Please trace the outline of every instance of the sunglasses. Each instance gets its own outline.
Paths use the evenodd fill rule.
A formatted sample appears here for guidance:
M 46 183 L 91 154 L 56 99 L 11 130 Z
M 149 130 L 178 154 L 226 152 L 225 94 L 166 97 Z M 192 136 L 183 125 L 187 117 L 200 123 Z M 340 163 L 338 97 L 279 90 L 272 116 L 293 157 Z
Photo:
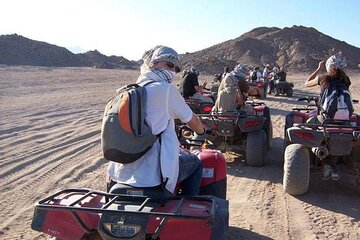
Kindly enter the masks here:
M 167 67 L 171 68 L 171 69 L 175 68 L 175 72 L 178 73 L 181 71 L 180 67 L 176 66 L 172 63 L 170 62 L 166 62 Z

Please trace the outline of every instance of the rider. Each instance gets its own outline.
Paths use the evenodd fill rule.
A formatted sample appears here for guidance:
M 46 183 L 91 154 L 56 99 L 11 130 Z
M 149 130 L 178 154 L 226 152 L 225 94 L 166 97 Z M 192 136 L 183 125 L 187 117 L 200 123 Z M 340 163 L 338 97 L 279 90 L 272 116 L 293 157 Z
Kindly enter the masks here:
M 313 87 L 319 85 L 321 90 L 320 96 L 321 98 L 325 90 L 329 87 L 331 83 L 343 83 L 348 90 L 351 83 L 350 79 L 342 69 L 347 66 L 345 57 L 338 55 L 334 55 L 329 57 L 326 62 L 324 60 L 319 62 L 318 67 L 308 78 L 305 83 L 305 87 Z M 318 117 L 314 120 L 322 122 L 324 119 L 324 115 L 318 115 Z M 319 72 L 323 70 L 326 69 L 327 74 L 325 75 L 319 76 Z
M 205 88 L 207 83 L 205 82 L 201 85 L 199 85 L 198 78 L 199 74 L 198 70 L 192 67 L 189 69 L 184 71 L 184 73 L 180 86 L 180 91 L 184 98 L 190 98 L 199 99 L 203 102 L 208 102 L 213 103 L 212 99 L 203 95 L 204 88 Z
M 157 46 L 143 54 L 144 63 L 141 67 L 141 73 L 136 82 L 140 83 L 151 80 L 155 82 L 146 86 L 147 93 L 145 119 L 149 125 L 154 135 L 161 134 L 159 139 L 146 154 L 134 162 L 126 164 L 111 162 L 108 168 L 108 173 L 113 183 L 118 183 L 138 187 L 157 187 L 162 189 L 166 194 L 174 193 L 177 182 L 181 182 L 182 190 L 184 195 L 197 195 L 199 191 L 202 172 L 202 162 L 195 156 L 183 151 L 179 150 L 179 144 L 175 130 L 174 119 L 179 119 L 184 122 L 197 133 L 201 134 L 205 133 L 204 127 L 199 119 L 191 110 L 173 84 L 172 81 L 176 73 L 180 71 L 180 61 L 178 53 L 171 48 L 163 46 Z M 116 184 L 112 189 L 116 189 Z
M 325 90 L 329 88 L 331 84 L 336 83 L 344 84 L 348 90 L 351 83 L 350 79 L 342 69 L 347 66 L 346 60 L 343 56 L 339 55 L 334 55 L 329 57 L 326 62 L 324 60 L 319 62 L 318 67 L 308 78 L 305 83 L 305 87 L 313 87 L 319 85 L 320 87 L 320 99 L 325 94 Z M 322 177 L 327 180 L 330 176 L 334 180 L 339 180 L 339 173 L 336 167 L 336 163 L 338 159 L 337 156 L 330 156 L 330 159 L 324 159 L 325 163 L 322 170 Z M 321 123 L 325 118 L 322 113 L 319 116 L 313 117 L 308 120 L 308 123 Z M 323 70 L 326 69 L 327 74 L 325 75 L 319 76 L 319 72 Z
M 249 67 L 245 64 L 240 64 L 235 67 L 233 71 L 227 74 L 225 78 L 222 81 L 219 88 L 218 95 L 213 111 L 232 111 L 235 109 L 241 110 L 249 114 L 256 114 L 252 106 L 246 103 L 246 96 L 249 90 L 249 86 L 246 80 L 246 78 L 249 72 Z
M 229 66 L 225 66 L 224 69 L 224 71 L 222 75 L 221 76 L 222 79 L 231 71 Z
M 256 86 L 256 82 L 257 83 L 261 80 L 262 76 L 260 72 L 259 67 L 255 67 L 253 71 L 251 71 L 250 76 L 250 77 L 249 81 L 253 83 L 254 84 L 251 84 L 248 93 L 249 91 L 249 95 L 254 96 L 259 96 L 261 99 L 263 96 L 263 92 L 260 88 Z

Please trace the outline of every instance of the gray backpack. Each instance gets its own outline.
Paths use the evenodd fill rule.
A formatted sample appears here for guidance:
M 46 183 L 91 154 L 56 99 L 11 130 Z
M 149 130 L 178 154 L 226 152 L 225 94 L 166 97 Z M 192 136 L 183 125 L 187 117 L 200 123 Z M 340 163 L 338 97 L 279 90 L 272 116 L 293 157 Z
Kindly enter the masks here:
M 125 164 L 133 162 L 143 156 L 153 145 L 157 140 L 161 133 L 158 135 L 153 135 L 148 125 L 145 120 L 145 111 L 146 91 L 145 86 L 155 81 L 150 81 L 142 85 L 136 84 L 126 85 L 118 90 L 118 95 L 109 100 L 106 106 L 102 123 L 101 136 L 101 142 L 103 154 L 105 159 L 116 162 Z

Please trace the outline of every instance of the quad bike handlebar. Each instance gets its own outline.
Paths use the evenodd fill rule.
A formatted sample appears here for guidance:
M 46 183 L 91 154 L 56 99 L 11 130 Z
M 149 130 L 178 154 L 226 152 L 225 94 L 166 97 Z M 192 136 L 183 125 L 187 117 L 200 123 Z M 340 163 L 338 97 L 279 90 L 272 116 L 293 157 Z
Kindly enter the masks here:
M 206 139 L 194 139 L 186 138 L 184 132 L 187 131 L 194 133 L 194 131 L 186 125 L 181 125 L 178 130 L 177 135 L 178 135 L 178 139 L 181 145 L 187 149 L 188 149 L 193 146 L 200 147 L 204 146 L 206 144 L 207 147 L 215 145 L 210 140 Z M 205 133 L 203 134 L 212 135 L 214 134 L 212 130 L 208 129 L 205 129 Z

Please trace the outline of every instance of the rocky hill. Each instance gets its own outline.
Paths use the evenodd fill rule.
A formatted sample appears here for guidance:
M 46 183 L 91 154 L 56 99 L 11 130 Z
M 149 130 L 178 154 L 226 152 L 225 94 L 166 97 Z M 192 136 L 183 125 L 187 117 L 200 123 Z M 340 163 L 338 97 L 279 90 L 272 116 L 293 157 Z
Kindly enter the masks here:
M 290 28 L 286 27 L 282 29 L 274 27 L 272 28 L 264 27 L 256 28 L 234 39 L 223 42 L 197 52 L 182 54 L 181 59 L 183 64 L 183 68 L 193 65 L 201 71 L 210 74 L 222 72 L 223 67 L 227 65 L 233 67 L 238 63 L 246 63 L 252 66 L 258 66 L 262 68 L 268 63 L 273 66 L 276 64 L 285 68 L 285 70 L 295 72 L 301 72 L 314 70 L 320 60 L 325 59 L 333 54 L 340 53 L 346 56 L 348 63 L 348 69 L 360 71 L 360 48 L 347 44 L 346 42 L 335 39 L 320 32 L 315 29 L 301 26 L 294 26 Z M 11 65 L 22 65 L 55 66 L 63 67 L 70 66 L 89 66 L 101 68 L 138 69 L 142 61 L 130 61 L 123 57 L 113 56 L 107 56 L 102 54 L 96 50 L 80 54 L 74 54 L 65 48 L 43 42 L 33 40 L 14 34 L 12 35 L 0 35 L 0 64 Z
M 140 67 L 137 62 L 128 60 L 123 57 L 113 56 L 107 56 L 102 54 L 96 50 L 87 52 L 82 54 L 75 54 L 63 47 L 61 47 L 44 42 L 32 40 L 16 34 L 10 35 L 0 35 L 0 64 L 9 65 L 22 65 L 45 66 L 68 67 L 85 67 L 108 68 L 131 69 Z
M 0 35 L 0 64 L 11 65 L 23 65 L 46 66 L 57 66 L 61 67 L 76 66 L 89 66 L 90 62 L 80 59 L 74 54 L 65 48 L 43 42 L 32 40 L 16 34 L 10 35 Z
M 320 60 L 325 59 L 333 54 L 340 53 L 346 56 L 348 63 L 348 68 L 352 70 L 359 70 L 360 58 L 360 48 L 352 46 L 343 41 L 335 39 L 320 32 L 313 28 L 309 28 L 301 26 L 294 26 L 290 28 L 272 28 L 262 27 L 254 29 L 236 38 L 193 53 L 187 53 L 181 56 L 182 62 L 185 67 L 193 65 L 201 71 L 209 73 L 214 73 L 221 72 L 225 65 L 232 67 L 239 63 L 246 63 L 252 66 L 260 66 L 260 69 L 268 63 L 272 65 L 276 64 L 283 67 L 288 71 L 298 72 L 314 70 Z

